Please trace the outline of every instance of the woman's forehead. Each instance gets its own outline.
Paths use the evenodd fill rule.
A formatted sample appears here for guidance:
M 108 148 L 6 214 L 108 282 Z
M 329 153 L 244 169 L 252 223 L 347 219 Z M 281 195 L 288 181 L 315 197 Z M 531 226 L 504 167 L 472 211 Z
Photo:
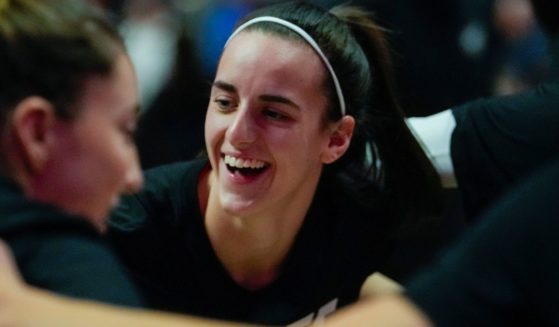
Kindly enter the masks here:
M 232 85 L 236 93 L 249 96 L 259 96 L 266 94 L 281 95 L 303 107 L 311 102 L 322 103 L 324 98 L 324 78 L 326 70 L 321 60 L 311 47 L 281 37 L 269 35 L 260 32 L 244 31 L 232 39 L 225 49 L 216 74 L 216 82 Z
M 313 71 L 320 74 L 324 71 L 324 67 L 321 62 L 318 56 L 311 47 L 302 42 L 298 42 L 278 35 L 265 33 L 257 30 L 255 31 L 250 30 L 241 32 L 232 39 L 224 50 L 218 69 L 218 73 L 221 68 L 236 68 L 237 65 L 247 65 L 244 69 L 253 71 L 297 67 L 306 69 L 302 71 L 293 71 L 292 73 L 299 72 L 303 74 L 307 74 Z M 234 62 L 236 66 L 230 67 L 226 65 Z

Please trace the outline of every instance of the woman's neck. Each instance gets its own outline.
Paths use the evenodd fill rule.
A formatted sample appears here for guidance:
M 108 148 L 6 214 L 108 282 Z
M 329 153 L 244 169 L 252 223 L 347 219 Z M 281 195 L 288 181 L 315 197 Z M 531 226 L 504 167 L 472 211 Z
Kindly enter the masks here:
M 270 208 L 264 212 L 245 217 L 233 216 L 227 213 L 221 206 L 217 189 L 211 187 L 213 175 L 209 172 L 200 179 L 199 188 L 200 203 L 205 221 L 206 230 L 215 253 L 230 275 L 238 284 L 248 289 L 259 289 L 271 283 L 276 279 L 300 229 L 312 200 L 312 194 L 306 199 L 300 199 L 305 204 L 282 205 L 275 209 Z

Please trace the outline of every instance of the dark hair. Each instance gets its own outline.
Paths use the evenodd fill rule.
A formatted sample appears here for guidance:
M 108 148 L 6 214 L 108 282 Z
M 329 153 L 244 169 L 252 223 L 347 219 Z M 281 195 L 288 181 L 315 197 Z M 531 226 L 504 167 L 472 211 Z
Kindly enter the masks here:
M 266 7 L 249 14 L 240 24 L 258 16 L 273 16 L 292 22 L 303 29 L 314 38 L 330 62 L 339 80 L 345 98 L 346 112 L 355 118 L 356 126 L 351 144 L 346 154 L 334 164 L 326 167 L 325 174 L 335 174 L 347 180 L 355 195 L 360 196 L 365 204 L 373 202 L 373 196 L 383 194 L 383 201 L 387 201 L 406 215 L 429 215 L 438 214 L 441 208 L 441 193 L 440 178 L 417 142 L 405 124 L 404 115 L 396 98 L 392 79 L 390 51 L 382 28 L 376 25 L 370 16 L 359 8 L 344 6 L 336 7 L 329 12 L 317 6 L 301 1 L 294 1 Z M 260 22 L 245 28 L 273 34 L 299 42 L 305 42 L 299 35 L 281 25 L 267 22 Z M 328 120 L 335 121 L 341 118 L 339 103 L 330 74 L 326 74 L 325 88 L 329 97 Z
M 105 16 L 85 1 L 69 0 L 2 0 L 0 4 L 0 128 L 4 128 L 8 115 L 17 103 L 26 97 L 34 95 L 41 96 L 52 103 L 58 116 L 64 118 L 73 118 L 77 109 L 73 104 L 78 97 L 82 88 L 84 78 L 93 74 L 106 75 L 110 73 L 118 52 L 124 49 L 122 40 L 113 27 L 105 20 Z

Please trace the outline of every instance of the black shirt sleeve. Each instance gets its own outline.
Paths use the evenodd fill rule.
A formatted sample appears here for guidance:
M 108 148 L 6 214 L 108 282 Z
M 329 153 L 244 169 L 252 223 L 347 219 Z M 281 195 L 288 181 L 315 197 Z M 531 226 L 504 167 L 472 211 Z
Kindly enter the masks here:
M 465 212 L 469 219 L 475 218 L 485 209 L 493 203 L 520 178 L 536 170 L 550 160 L 559 150 L 559 88 L 558 84 L 543 84 L 533 90 L 512 96 L 488 98 L 467 103 L 452 110 L 456 120 L 456 127 L 451 138 L 451 154 L 455 174 L 463 200 Z
M 559 180 L 559 164 L 555 164 L 552 168 L 523 186 L 490 211 L 474 229 L 442 258 L 438 264 L 411 282 L 408 288 L 408 296 L 439 326 L 559 326 L 559 316 L 555 313 L 559 302 L 559 280 L 556 275 L 559 268 L 559 239 L 556 235 L 559 231 L 559 204 L 556 199 Z
M 115 304 L 138 307 L 143 306 L 141 298 L 135 287 L 111 250 L 99 236 L 76 232 L 68 233 L 62 228 L 51 232 L 40 230 L 25 233 L 25 235 L 9 240 L 18 265 L 25 280 L 30 284 L 65 295 Z

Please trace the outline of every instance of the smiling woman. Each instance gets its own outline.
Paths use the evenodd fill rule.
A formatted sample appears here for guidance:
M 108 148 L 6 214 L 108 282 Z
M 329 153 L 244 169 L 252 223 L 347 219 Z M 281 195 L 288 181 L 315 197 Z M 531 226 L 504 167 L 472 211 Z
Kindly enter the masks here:
M 233 92 L 216 86 L 212 89 L 210 104 L 208 108 L 205 130 L 209 158 L 217 183 L 211 188 L 223 209 L 233 216 L 258 216 L 259 223 L 263 223 L 268 215 L 268 226 L 261 233 L 274 225 L 285 230 L 285 235 L 295 235 L 286 229 L 298 229 L 303 220 L 316 188 L 326 158 L 334 160 L 345 151 L 349 143 L 355 119 L 348 115 L 339 125 L 321 126 L 328 100 L 320 86 L 324 77 L 323 63 L 307 45 L 294 44 L 279 37 L 270 37 L 258 32 L 245 32 L 232 39 L 222 56 L 216 77 L 217 85 L 226 83 L 233 86 Z M 254 160 L 262 166 L 258 173 L 248 174 L 238 170 L 239 166 Z M 289 219 L 279 226 L 276 221 L 280 213 Z M 339 143 L 330 143 L 331 133 L 335 133 Z M 209 219 L 208 224 L 215 223 Z
M 433 214 L 438 210 L 439 178 L 407 128 L 391 86 L 388 50 L 382 31 L 367 14 L 357 8 L 341 7 L 329 11 L 298 0 L 267 7 L 246 16 L 229 40 L 220 59 L 208 105 L 205 127 L 207 159 L 161 167 L 146 172 L 144 190 L 124 200 L 110 221 L 108 234 L 149 301 L 154 307 L 219 318 L 266 324 L 306 324 L 356 300 L 366 278 L 381 269 L 390 251 L 394 232 L 404 220 Z

